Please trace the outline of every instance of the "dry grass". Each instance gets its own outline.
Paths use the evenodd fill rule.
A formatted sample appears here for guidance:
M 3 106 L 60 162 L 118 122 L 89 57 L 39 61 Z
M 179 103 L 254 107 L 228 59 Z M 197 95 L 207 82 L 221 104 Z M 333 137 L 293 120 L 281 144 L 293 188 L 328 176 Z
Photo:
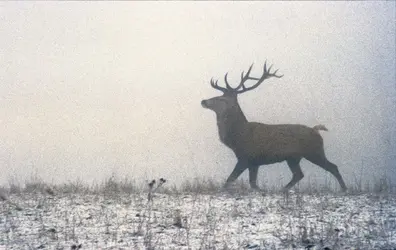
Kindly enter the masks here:
M 260 192 L 250 190 L 246 181 L 240 181 L 230 190 L 221 190 L 221 182 L 208 179 L 204 180 L 196 179 L 177 186 L 163 180 L 141 183 L 126 179 L 118 179 L 112 176 L 99 185 L 87 185 L 80 181 L 57 185 L 46 184 L 36 177 L 22 185 L 11 181 L 8 186 L 0 187 L 0 247 L 4 245 L 8 249 L 62 249 L 66 248 L 79 249 L 152 249 L 326 249 L 393 249 L 396 245 L 396 199 L 394 186 L 383 178 L 373 185 L 356 185 L 347 194 L 337 193 L 335 186 L 313 185 L 303 188 L 296 187 L 295 191 L 288 194 L 279 193 L 280 187 L 265 188 Z

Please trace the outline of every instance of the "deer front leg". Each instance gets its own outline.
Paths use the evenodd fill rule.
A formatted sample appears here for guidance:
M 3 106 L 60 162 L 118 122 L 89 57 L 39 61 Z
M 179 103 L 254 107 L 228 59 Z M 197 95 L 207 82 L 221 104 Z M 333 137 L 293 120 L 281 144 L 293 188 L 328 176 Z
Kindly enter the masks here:
M 257 189 L 258 191 L 259 187 L 257 185 L 258 166 L 250 166 L 249 169 L 249 179 L 250 185 L 252 189 Z
M 238 161 L 234 169 L 226 181 L 224 185 L 224 188 L 226 188 L 233 182 L 247 169 L 248 165 L 245 163 L 241 161 Z

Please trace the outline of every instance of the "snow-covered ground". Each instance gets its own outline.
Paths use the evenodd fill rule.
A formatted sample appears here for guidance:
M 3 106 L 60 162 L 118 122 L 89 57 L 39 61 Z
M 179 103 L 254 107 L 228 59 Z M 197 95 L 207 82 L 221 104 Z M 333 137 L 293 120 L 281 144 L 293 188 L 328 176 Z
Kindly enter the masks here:
M 312 194 L 292 193 L 287 196 L 282 194 L 265 194 L 253 191 L 241 194 L 222 192 L 211 194 L 173 194 L 155 193 L 150 202 L 146 193 L 127 194 L 123 193 L 111 193 L 95 194 L 73 193 L 50 195 L 43 192 L 12 194 L 0 203 L 0 249 L 79 249 L 155 249 L 327 249 L 396 249 L 396 196 L 389 194 Z

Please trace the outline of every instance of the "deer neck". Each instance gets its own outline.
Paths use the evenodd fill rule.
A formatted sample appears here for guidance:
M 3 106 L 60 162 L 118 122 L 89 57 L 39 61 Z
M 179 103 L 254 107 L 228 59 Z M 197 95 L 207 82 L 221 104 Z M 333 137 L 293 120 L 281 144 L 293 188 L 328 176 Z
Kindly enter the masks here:
M 222 114 L 217 114 L 217 123 L 219 132 L 219 136 L 221 141 L 228 146 L 232 148 L 236 144 L 238 140 L 237 136 L 240 134 L 239 130 L 243 129 L 244 125 L 248 122 L 239 105 Z

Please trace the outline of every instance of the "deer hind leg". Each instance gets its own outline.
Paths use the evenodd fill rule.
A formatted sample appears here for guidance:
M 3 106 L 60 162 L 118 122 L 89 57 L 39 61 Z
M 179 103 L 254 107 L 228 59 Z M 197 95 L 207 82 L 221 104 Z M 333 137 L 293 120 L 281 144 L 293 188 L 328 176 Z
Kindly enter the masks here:
M 306 159 L 319 166 L 325 170 L 329 172 L 338 180 L 339 184 L 344 192 L 348 189 L 347 188 L 343 179 L 340 173 L 339 172 L 337 165 L 334 164 L 328 160 L 327 159 L 323 152 L 320 154 L 308 157 L 306 157 Z
M 234 169 L 230 175 L 227 179 L 224 185 L 224 188 L 226 188 L 240 176 L 248 167 L 249 166 L 245 163 L 241 161 L 238 161 Z
M 284 187 L 284 191 L 286 191 L 290 189 L 298 182 L 304 177 L 304 175 L 299 164 L 301 159 L 302 158 L 299 158 L 295 159 L 289 159 L 288 158 L 287 163 L 293 175 L 291 181 Z

